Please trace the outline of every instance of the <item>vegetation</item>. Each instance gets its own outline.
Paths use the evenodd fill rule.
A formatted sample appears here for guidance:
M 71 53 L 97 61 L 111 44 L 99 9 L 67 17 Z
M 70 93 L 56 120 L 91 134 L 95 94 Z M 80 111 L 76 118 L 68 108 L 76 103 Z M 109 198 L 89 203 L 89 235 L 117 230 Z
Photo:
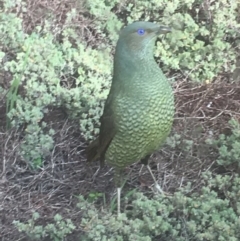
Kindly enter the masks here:
M 141 193 L 135 193 L 129 204 L 129 209 L 118 217 L 107 211 L 99 211 L 90 203 L 81 196 L 78 206 L 82 211 L 82 219 L 80 225 L 83 230 L 85 230 L 84 235 L 79 236 L 77 240 L 95 241 L 102 240 L 117 241 L 150 240 L 159 240 L 166 241 L 170 240 L 179 241 L 192 240 L 196 241 L 207 240 L 217 240 L 215 241 L 228 240 L 237 241 L 240 237 L 239 229 L 240 225 L 239 217 L 240 211 L 239 193 L 240 187 L 240 177 L 236 175 L 232 177 L 218 175 L 214 176 L 209 172 L 202 173 L 203 179 L 203 187 L 196 193 L 191 194 L 191 184 L 176 192 L 171 196 L 166 196 L 158 195 L 150 199 Z M 36 218 L 34 217 L 25 224 L 16 221 L 15 224 L 19 230 L 26 232 L 29 237 L 34 237 L 34 240 L 40 240 L 48 235 L 54 240 L 63 240 L 64 235 L 68 233 L 75 228 L 70 220 L 62 221 L 61 216 L 56 224 L 49 224 L 45 227 L 34 225 Z M 58 215 L 53 219 L 57 220 Z
M 35 212 L 36 213 L 33 213 L 32 217 L 28 222 L 27 224 L 24 224 L 18 221 L 13 222 L 16 226 L 20 232 L 26 232 L 29 237 L 34 240 L 42 240 L 42 238 L 46 237 L 50 237 L 50 239 L 55 241 L 59 241 L 63 240 L 66 235 L 67 234 L 71 233 L 75 228 L 71 220 L 67 219 L 66 221 L 62 219 L 61 215 L 56 214 L 54 217 L 54 223 L 50 223 L 43 227 L 42 225 L 36 225 L 36 221 L 40 218 L 39 213 Z
M 185 0 L 115 1 L 58 1 L 3 0 L 0 4 L 0 114 L 0 131 L 2 179 L 7 186 L 3 188 L 4 198 L 0 196 L 3 205 L 17 207 L 22 205 L 18 212 L 28 203 L 34 211 L 31 218 L 27 210 L 23 215 L 14 213 L 6 226 L 11 226 L 14 219 L 14 228 L 33 240 L 68 240 L 69 235 L 75 235 L 75 240 L 187 240 L 192 241 L 209 240 L 230 241 L 239 240 L 239 176 L 240 138 L 239 115 L 240 110 L 238 102 L 240 91 L 231 78 L 239 53 L 239 1 L 216 0 L 212 1 Z M 173 32 L 157 42 L 156 60 L 174 85 L 176 92 L 176 122 L 174 128 L 174 135 L 170 136 L 162 154 L 161 178 L 166 173 L 168 179 L 165 188 L 171 195 L 162 196 L 149 194 L 136 180 L 133 184 L 126 184 L 126 190 L 132 190 L 132 185 L 140 189 L 133 195 L 124 195 L 126 210 L 118 219 L 112 209 L 109 194 L 104 195 L 106 182 L 110 180 L 109 171 L 97 179 L 100 184 L 96 187 L 94 172 L 98 166 L 93 166 L 93 174 L 78 159 L 83 159 L 82 150 L 86 142 L 98 134 L 99 119 L 105 99 L 108 93 L 111 78 L 113 53 L 118 36 L 118 32 L 121 27 L 136 20 L 154 21 L 173 27 Z M 8 228 L 2 228 L 9 240 L 15 240 Z M 40 208 L 48 206 L 54 212 L 34 212 Z M 65 212 L 60 213 L 56 203 L 60 203 Z M 76 207 L 76 192 L 80 197 Z M 54 204 L 47 203 L 54 198 Z

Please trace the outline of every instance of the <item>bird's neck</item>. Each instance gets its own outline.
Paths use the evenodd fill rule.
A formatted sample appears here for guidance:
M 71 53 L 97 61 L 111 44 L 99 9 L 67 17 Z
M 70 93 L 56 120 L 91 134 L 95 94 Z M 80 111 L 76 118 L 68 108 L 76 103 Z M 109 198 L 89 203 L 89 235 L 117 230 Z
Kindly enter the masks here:
M 130 73 L 136 73 L 136 71 L 141 72 L 145 69 L 159 68 L 158 67 L 153 56 L 153 47 L 155 46 L 150 46 L 144 51 L 141 49 L 137 50 L 136 48 L 131 48 L 123 43 L 124 44 L 118 43 L 115 54 L 114 59 L 114 75 L 116 76 L 120 76 L 124 79 L 129 78 Z

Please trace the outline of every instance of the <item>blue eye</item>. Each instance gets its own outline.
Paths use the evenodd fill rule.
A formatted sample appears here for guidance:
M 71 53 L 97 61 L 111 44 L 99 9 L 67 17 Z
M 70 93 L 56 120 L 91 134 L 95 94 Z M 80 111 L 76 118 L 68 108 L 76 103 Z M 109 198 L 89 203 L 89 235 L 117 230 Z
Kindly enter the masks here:
M 145 30 L 143 29 L 138 29 L 137 32 L 139 35 L 144 35 L 145 34 Z

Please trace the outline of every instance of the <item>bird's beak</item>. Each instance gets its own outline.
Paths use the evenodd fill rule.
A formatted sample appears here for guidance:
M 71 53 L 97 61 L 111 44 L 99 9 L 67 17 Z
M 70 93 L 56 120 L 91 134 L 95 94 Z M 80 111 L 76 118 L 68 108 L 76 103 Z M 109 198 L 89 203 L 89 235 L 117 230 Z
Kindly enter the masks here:
M 173 31 L 172 30 L 170 27 L 165 26 L 162 26 L 158 27 L 158 28 L 156 32 L 159 36 L 161 34 L 165 34 Z

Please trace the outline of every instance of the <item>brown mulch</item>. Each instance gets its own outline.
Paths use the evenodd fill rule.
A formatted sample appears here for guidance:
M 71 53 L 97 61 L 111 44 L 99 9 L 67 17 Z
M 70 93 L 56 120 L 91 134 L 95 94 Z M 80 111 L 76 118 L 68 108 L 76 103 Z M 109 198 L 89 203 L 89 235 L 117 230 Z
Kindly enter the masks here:
M 86 145 L 81 136 L 77 122 L 71 121 L 63 117 L 61 110 L 52 110 L 50 123 L 56 131 L 55 138 L 55 146 L 49 158 L 42 169 L 38 171 L 31 170 L 28 165 L 18 154 L 18 149 L 20 142 L 19 131 L 12 130 L 5 133 L 5 124 L 1 121 L 0 134 L 1 147 L 0 152 L 1 161 L 0 192 L 0 203 L 1 223 L 0 234 L 3 240 L 27 240 L 24 234 L 20 234 L 12 224 L 13 220 L 17 220 L 25 222 L 30 218 L 33 212 L 39 212 L 41 217 L 38 222 L 43 225 L 52 221 L 53 216 L 57 213 L 61 214 L 64 218 L 71 218 L 78 228 L 76 232 L 66 240 L 74 240 L 74 236 L 82 232 L 78 225 L 81 219 L 81 211 L 75 206 L 78 202 L 78 195 L 82 195 L 87 198 L 90 192 L 106 193 L 107 205 L 116 191 L 113 184 L 113 170 L 106 166 L 100 171 L 98 163 L 89 164 L 85 162 L 84 149 Z M 185 139 L 194 141 L 190 151 L 184 151 L 184 146 L 178 145 L 175 149 L 165 145 L 162 150 L 153 155 L 151 165 L 152 170 L 166 192 L 171 193 L 191 181 L 193 189 L 197 189 L 201 183 L 201 172 L 207 170 L 218 172 L 218 168 L 216 164 L 216 154 L 208 150 L 205 140 L 221 133 L 230 134 L 228 123 L 231 117 L 240 120 L 240 105 L 239 101 L 240 87 L 236 84 L 227 83 L 223 78 L 215 83 L 204 85 L 194 86 L 186 82 L 177 81 L 175 85 L 176 107 L 176 115 L 172 135 L 177 134 L 181 135 L 180 142 Z M 126 168 L 126 175 L 129 174 L 127 183 L 124 188 L 123 193 L 134 188 L 149 195 L 152 191 L 153 181 L 144 167 L 139 178 L 139 171 L 142 166 L 138 163 Z M 4 111 L 0 111 L 0 119 L 4 120 Z M 104 203 L 100 200 L 96 206 L 102 207 Z M 1 110 L 5 108 L 2 101 Z

